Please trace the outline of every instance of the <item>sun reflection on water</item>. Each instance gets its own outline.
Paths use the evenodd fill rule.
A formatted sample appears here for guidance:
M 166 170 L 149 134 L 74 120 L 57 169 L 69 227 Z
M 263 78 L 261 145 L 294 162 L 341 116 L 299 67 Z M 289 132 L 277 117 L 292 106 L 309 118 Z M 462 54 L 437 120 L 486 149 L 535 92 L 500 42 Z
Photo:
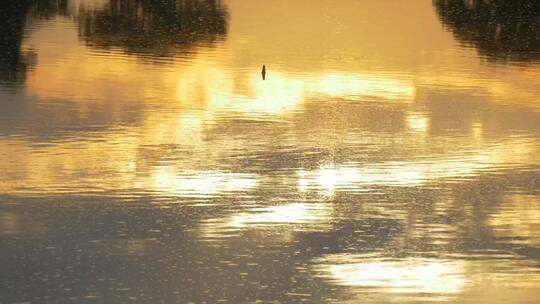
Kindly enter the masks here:
M 540 151 L 538 64 L 530 63 L 515 66 L 485 61 L 443 29 L 430 1 L 308 1 L 104 0 L 32 1 L 43 7 L 21 20 L 20 59 L 8 72 L 24 74 L 13 90 L 0 79 L 0 196 L 9 202 L 0 205 L 0 234 L 10 245 L 2 256 L 10 289 L 6 302 L 58 301 L 92 288 L 102 301 L 123 297 L 143 302 L 183 302 L 255 301 L 296 302 L 290 298 L 323 303 L 343 291 L 354 302 L 400 302 L 402 294 L 412 302 L 453 300 L 457 303 L 533 302 L 539 295 L 538 251 L 540 244 L 540 217 L 536 183 Z M 217 13 L 216 28 L 207 27 L 211 21 L 205 11 Z M 260 66 L 267 65 L 266 79 L 261 79 Z M 39 252 L 50 245 L 52 255 Z M 113 288 L 131 289 L 116 293 Z
M 274 206 L 253 208 L 245 212 L 242 212 L 220 218 L 212 219 L 207 221 L 202 224 L 202 233 L 204 238 L 211 239 L 219 239 L 239 234 L 242 231 L 257 230 L 282 231 L 280 232 L 317 231 L 323 231 L 331 228 L 331 206 L 323 203 L 304 203 L 297 202 L 287 204 Z
M 466 270 L 466 264 L 462 261 L 419 258 L 410 258 L 397 260 L 373 258 L 362 256 L 340 254 L 327 256 L 317 261 L 316 269 L 324 277 L 339 285 L 366 288 L 384 288 L 393 293 L 420 293 L 443 294 L 456 294 L 462 292 L 467 285 Z
M 512 139 L 496 145 L 485 146 L 480 149 L 467 151 L 466 153 L 450 154 L 444 157 L 435 157 L 429 158 L 424 161 L 396 161 L 366 165 L 346 164 L 334 166 L 326 165 L 314 170 L 297 170 L 298 179 L 297 186 L 298 191 L 303 192 L 310 190 L 317 190 L 329 195 L 333 194 L 336 189 L 349 189 L 361 186 L 416 186 L 442 179 L 458 179 L 469 178 L 486 171 L 497 169 L 506 169 L 530 165 L 534 165 L 538 160 L 536 156 L 540 148 L 536 145 L 526 140 Z M 516 152 L 510 155 L 507 150 L 510 145 Z
M 242 174 L 227 172 L 212 171 L 200 172 L 175 172 L 174 168 L 170 167 L 157 167 L 149 177 L 153 184 L 152 188 L 157 190 L 174 194 L 189 194 L 205 196 L 222 192 L 241 191 L 249 190 L 257 185 L 257 181 L 255 176 L 248 174 Z
M 493 230 L 496 237 L 503 239 L 513 239 L 511 243 L 540 247 L 540 196 L 516 194 L 517 195 L 509 195 L 504 198 L 501 205 L 496 212 L 490 215 L 488 222 L 488 226 Z

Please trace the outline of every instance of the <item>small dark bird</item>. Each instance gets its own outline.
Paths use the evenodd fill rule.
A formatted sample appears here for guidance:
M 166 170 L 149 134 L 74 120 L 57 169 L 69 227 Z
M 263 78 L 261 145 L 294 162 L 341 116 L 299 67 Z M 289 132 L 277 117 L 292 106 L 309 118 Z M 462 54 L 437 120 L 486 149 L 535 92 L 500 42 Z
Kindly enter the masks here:
M 265 80 L 266 72 L 266 70 L 265 65 L 263 65 L 261 73 L 262 75 L 262 79 Z

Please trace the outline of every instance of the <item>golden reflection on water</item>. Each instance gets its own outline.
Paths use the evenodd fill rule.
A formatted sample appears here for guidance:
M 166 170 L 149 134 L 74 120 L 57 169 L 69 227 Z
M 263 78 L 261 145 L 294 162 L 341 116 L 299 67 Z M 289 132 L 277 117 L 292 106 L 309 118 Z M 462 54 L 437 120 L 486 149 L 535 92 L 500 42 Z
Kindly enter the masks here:
M 514 176 L 538 167 L 540 151 L 538 128 L 540 67 L 533 64 L 510 66 L 487 63 L 470 49 L 457 45 L 452 35 L 443 30 L 429 1 L 415 3 L 378 1 L 292 1 L 280 3 L 264 0 L 227 2 L 232 13 L 228 35 L 209 44 L 194 44 L 161 57 L 151 45 L 149 54 L 138 54 L 122 44 L 105 47 L 83 42 L 75 21 L 86 8 L 88 15 L 107 6 L 110 1 L 70 1 L 69 17 L 55 17 L 31 26 L 21 48 L 36 51 L 38 60 L 27 73 L 24 85 L 12 103 L 0 106 L 13 112 L 13 124 L 0 139 L 0 194 L 48 196 L 122 191 L 134 196 L 148 194 L 178 202 L 206 201 L 211 208 L 186 216 L 194 226 L 197 255 L 209 249 L 203 240 L 218 240 L 217 249 L 236 241 L 251 250 L 251 240 L 265 250 L 268 244 L 299 246 L 301 252 L 283 273 L 310 263 L 319 276 L 356 294 L 375 292 L 412 295 L 413 302 L 427 295 L 436 300 L 449 300 L 487 287 L 530 288 L 529 303 L 537 293 L 539 279 L 534 251 L 540 243 L 537 195 L 504 193 L 505 183 L 479 181 L 496 176 L 525 192 L 536 187 L 513 181 Z M 99 254 L 143 256 L 159 245 L 156 239 L 121 233 L 122 240 L 91 240 L 87 246 Z M 0 214 L 0 230 L 6 235 L 47 233 L 49 226 L 35 219 L 28 225 L 23 215 L 8 210 Z M 396 251 L 429 251 L 430 257 L 381 257 L 353 252 L 388 250 L 388 255 Z M 491 253 L 476 257 L 470 247 L 485 245 Z M 167 253 L 172 260 L 178 255 L 180 241 Z M 260 65 L 267 65 L 266 80 L 261 80 Z M 255 249 L 249 258 L 265 260 Z M 481 193 L 461 191 L 468 186 Z M 295 256 L 283 246 L 284 256 Z M 173 223 L 169 230 L 184 231 Z M 104 40 L 117 41 L 113 33 Z
M 442 158 L 434 157 L 421 162 L 412 162 L 408 161 L 398 162 L 391 162 L 361 166 L 349 165 L 329 166 L 325 165 L 318 169 L 311 171 L 301 170 L 297 171 L 298 179 L 298 191 L 303 192 L 310 190 L 319 190 L 328 195 L 332 195 L 337 188 L 349 189 L 364 186 L 417 186 L 430 182 L 447 179 L 466 179 L 493 169 L 507 169 L 537 164 L 540 148 L 527 140 L 510 139 L 494 145 L 485 145 L 480 149 L 450 154 Z M 515 153 L 509 155 L 507 147 L 513 147 Z
M 321 260 L 317 270 L 339 285 L 367 288 L 384 288 L 393 293 L 449 294 L 456 294 L 462 292 L 466 287 L 468 283 L 465 273 L 466 269 L 466 263 L 462 261 L 416 258 L 408 258 L 397 260 L 389 260 L 373 258 L 367 256 L 333 255 Z
M 41 148 L 37 151 L 29 149 L 27 141 L 2 140 L 1 154 L 10 156 L 1 163 L 4 173 L 1 187 L 5 192 L 14 191 L 29 184 L 38 186 L 43 189 L 54 189 L 63 185 L 75 189 L 79 186 L 90 185 L 95 189 L 110 190 L 126 190 L 132 187 L 179 194 L 188 192 L 205 194 L 252 189 L 257 188 L 257 179 L 256 175 L 214 171 L 198 171 L 191 165 L 183 163 L 165 162 L 155 166 L 146 165 L 138 160 L 137 152 L 143 144 L 157 141 L 151 137 L 161 134 L 150 129 L 144 141 L 138 141 L 126 135 L 118 137 L 115 133 L 111 139 L 104 138 L 95 142 L 86 141 L 61 143 Z M 431 157 L 422 162 L 398 161 L 358 166 L 354 164 L 325 165 L 315 170 L 297 170 L 297 188 L 299 192 L 315 190 L 327 195 L 333 195 L 336 189 L 359 189 L 366 186 L 418 186 L 426 183 L 449 179 L 459 181 L 496 169 L 506 170 L 537 164 L 539 148 L 527 140 L 507 140 L 497 145 L 485 146 L 478 150 L 464 151 L 460 154 L 454 153 L 443 158 Z M 97 179 L 102 172 L 110 172 L 112 179 Z M 73 183 L 65 181 L 69 175 L 78 177 Z M 513 147 L 514 153 L 509 155 L 506 147 Z M 236 143 L 232 140 L 231 145 L 242 145 L 242 141 Z M 208 161 L 219 162 L 218 154 L 215 158 Z M 172 140 L 166 135 L 162 141 Z
M 159 167 L 154 169 L 149 180 L 155 183 L 149 187 L 167 193 L 176 194 L 189 194 L 205 196 L 222 192 L 226 192 L 248 190 L 256 186 L 257 182 L 256 177 L 246 174 L 239 174 L 215 171 L 199 172 L 184 172 L 180 175 L 173 171 L 174 167 Z M 146 190 L 149 185 L 143 184 L 137 187 Z
M 540 197 L 531 195 L 516 194 L 505 197 L 501 205 L 495 213 L 491 214 L 488 220 L 488 225 L 494 232 L 495 237 L 501 238 L 512 239 L 511 243 L 540 247 Z
M 362 295 L 382 290 L 392 295 L 394 299 L 400 299 L 405 302 L 412 301 L 450 301 L 458 303 L 472 303 L 489 300 L 494 303 L 504 303 L 515 300 L 520 301 L 527 301 L 536 294 L 534 288 L 539 281 L 537 272 L 532 264 L 520 262 L 519 257 L 513 256 L 498 260 L 488 260 L 495 257 L 470 255 L 452 259 L 444 258 L 407 257 L 398 259 L 381 257 L 376 254 L 357 255 L 353 254 L 335 254 L 316 259 L 313 270 L 320 276 L 338 285 L 345 287 L 359 299 Z M 421 297 L 407 298 L 409 294 L 421 295 Z M 492 288 L 499 289 L 495 292 L 485 292 Z M 511 271 L 517 267 L 524 271 Z
M 411 82 L 401 78 L 392 79 L 386 75 L 339 72 L 332 71 L 320 74 L 309 74 L 304 77 L 276 70 L 263 82 L 258 72 L 234 75 L 229 68 L 215 62 L 216 57 L 226 58 L 228 54 L 211 50 L 204 54 L 196 56 L 189 65 L 181 60 L 165 68 L 141 63 L 112 55 L 108 57 L 88 53 L 82 49 L 75 51 L 83 54 L 66 60 L 63 56 L 55 66 L 38 66 L 28 78 L 27 93 L 43 98 L 73 99 L 73 101 L 106 102 L 111 100 L 145 102 L 153 103 L 175 97 L 177 102 L 166 107 L 179 107 L 203 110 L 204 121 L 211 120 L 215 112 L 225 111 L 243 113 L 250 115 L 283 115 L 298 109 L 306 97 L 316 95 L 344 98 L 372 98 L 382 101 L 412 102 L 415 96 L 415 87 Z M 76 85 L 66 86 L 74 78 L 79 80 Z M 49 79 L 45 83 L 39 79 Z M 112 81 L 107 76 L 115 77 Z
M 84 161 L 89 158 L 107 159 L 106 166 L 117 175 L 113 181 L 90 180 L 94 187 L 104 189 L 128 188 L 134 185 L 146 185 L 158 191 L 177 193 L 188 189 L 187 184 L 163 173 L 178 170 L 161 166 L 147 178 L 154 181 L 147 182 L 135 177 L 139 161 L 137 152 L 143 144 L 189 144 L 203 149 L 207 146 L 203 134 L 216 123 L 216 116 L 224 112 L 231 112 L 250 117 L 265 115 L 285 116 L 300 111 L 306 99 L 319 95 L 365 101 L 371 97 L 383 102 L 410 103 L 416 98 L 416 85 L 405 77 L 393 79 L 383 75 L 331 71 L 302 75 L 294 75 L 276 70 L 270 72 L 267 80 L 261 81 L 259 72 L 234 73 L 222 63 L 216 63 L 217 58 L 228 58 L 226 51 L 201 49 L 187 65 L 183 60 L 165 67 L 149 65 L 121 56 L 105 57 L 87 52 L 85 47 L 77 45 L 65 51 L 75 55 L 62 57 L 51 51 L 47 51 L 47 37 L 37 34 L 29 40 L 37 39 L 42 50 L 41 55 L 46 62 L 55 61 L 56 65 L 38 65 L 28 78 L 27 93 L 45 100 L 56 98 L 77 102 L 80 116 L 91 110 L 94 102 L 106 103 L 112 115 L 120 115 L 127 99 L 134 101 L 137 107 L 145 108 L 138 141 L 133 139 L 131 134 L 121 133 L 106 135 L 97 142 L 67 142 L 40 149 L 39 153 L 32 152 L 24 141 L 8 141 L 3 146 L 4 154 L 13 155 L 25 164 L 25 180 L 17 179 L 2 184 L 6 191 L 30 183 L 46 188 L 62 184 L 65 177 L 57 172 L 59 163 L 65 171 L 83 172 L 88 176 L 97 171 Z M 482 125 L 478 123 L 473 126 L 475 141 L 479 144 L 474 151 L 461 150 L 445 157 L 435 157 L 424 162 L 411 161 L 370 164 L 366 166 L 325 165 L 315 171 L 298 170 L 298 189 L 301 193 L 314 186 L 330 195 L 339 187 L 354 187 L 360 184 L 385 185 L 420 185 L 428 181 L 449 178 L 471 177 L 491 168 L 531 165 L 537 162 L 538 148 L 532 143 L 515 139 L 506 139 L 495 145 L 483 145 Z M 405 116 L 407 125 L 413 134 L 427 136 L 430 130 L 431 118 L 422 112 L 410 111 Z M 429 81 L 440 85 L 446 82 L 453 86 L 473 87 L 484 84 L 484 80 L 465 75 L 451 78 L 438 77 Z M 200 191 L 212 192 L 216 189 L 228 189 L 227 182 L 203 182 L 201 176 L 195 176 L 190 183 Z M 508 81 L 501 86 L 493 85 L 488 86 L 495 100 L 508 100 Z M 511 99 L 529 103 L 530 93 Z M 513 147 L 515 153 L 509 156 L 505 147 Z M 429 85 L 425 77 L 420 80 L 422 86 Z M 67 85 L 74 78 L 78 79 L 77 85 Z M 63 29 L 68 37 L 74 34 L 68 29 Z M 177 101 L 164 103 L 159 101 L 172 99 Z M 214 190 L 203 190 L 203 184 Z M 257 183 L 249 182 L 249 189 Z M 110 76 L 118 76 L 112 82 Z M 241 146 L 242 142 L 230 144 Z M 3 167 L 11 167 L 8 162 Z
M 276 206 L 261 209 L 262 213 L 244 214 L 234 216 L 229 223 L 231 226 L 238 227 L 244 227 L 250 225 L 255 225 L 259 224 L 266 225 L 273 223 L 296 224 L 309 223 L 314 221 L 325 220 L 327 213 L 327 208 L 320 208 L 323 206 L 318 206 L 308 205 L 304 203 L 294 203 L 292 204 Z
M 260 207 L 248 209 L 247 212 L 242 212 L 222 218 L 212 219 L 203 223 L 201 229 L 203 239 L 222 239 L 227 237 L 236 236 L 242 231 L 263 230 L 279 232 L 276 236 L 272 237 L 271 242 L 274 238 L 281 239 L 280 236 L 286 236 L 285 241 L 292 241 L 290 233 L 297 232 L 316 231 L 318 232 L 331 230 L 332 208 L 331 204 L 321 203 L 299 203 L 298 202 L 266 207 Z
M 409 102 L 415 100 L 417 87 L 464 88 L 478 88 L 493 96 L 494 101 L 509 102 L 536 108 L 534 79 L 538 78 L 539 71 L 536 67 L 506 69 L 504 73 L 483 73 L 480 78 L 474 70 L 462 70 L 449 73 L 423 69 L 412 72 L 410 65 L 379 62 L 376 71 L 364 61 L 352 62 L 352 66 L 343 65 L 331 68 L 320 67 L 316 65 L 308 67 L 305 75 L 289 72 L 290 67 L 282 64 L 275 66 L 269 65 L 268 80 L 264 82 L 260 81 L 259 64 L 244 66 L 232 73 L 229 61 L 236 49 L 195 49 L 188 65 L 182 57 L 174 59 L 165 66 L 144 63 L 138 60 L 124 56 L 121 52 L 113 52 L 105 56 L 78 43 L 77 31 L 64 22 L 49 21 L 51 28 L 39 28 L 25 41 L 26 47 L 37 48 L 41 62 L 54 62 L 55 64 L 38 64 L 28 76 L 26 88 L 30 94 L 45 98 L 68 98 L 73 101 L 86 102 L 96 101 L 125 100 L 142 102 L 170 100 L 173 94 L 180 102 L 212 112 L 224 109 L 253 113 L 282 114 L 295 109 L 309 94 L 320 94 L 333 96 L 362 98 L 371 97 L 388 101 L 397 99 Z M 235 18 L 231 27 L 230 47 L 238 47 L 238 51 L 244 52 L 245 44 L 237 45 L 235 36 L 244 37 L 246 28 L 236 28 L 235 24 L 243 21 Z M 257 52 L 274 54 L 281 50 L 266 44 L 260 49 L 253 45 Z M 58 36 L 62 37 L 65 45 L 62 54 L 57 52 L 55 42 Z M 390 48 L 377 50 L 379 58 L 390 57 L 383 52 L 393 53 L 399 50 Z M 432 14 L 431 8 L 427 6 L 417 14 Z M 285 33 L 273 38 L 286 40 Z M 257 71 L 245 74 L 246 68 Z M 398 52 L 403 52 L 403 47 L 412 47 L 406 43 Z M 313 61 L 318 62 L 321 58 L 313 57 Z M 446 66 L 447 62 L 441 61 L 440 66 Z M 308 58 L 315 55 L 307 51 Z M 56 37 L 49 33 L 61 33 Z M 281 46 L 291 44 L 275 43 Z
M 430 119 L 425 113 L 420 113 L 412 112 L 407 114 L 406 118 L 407 124 L 412 131 L 419 134 L 424 134 L 429 131 Z

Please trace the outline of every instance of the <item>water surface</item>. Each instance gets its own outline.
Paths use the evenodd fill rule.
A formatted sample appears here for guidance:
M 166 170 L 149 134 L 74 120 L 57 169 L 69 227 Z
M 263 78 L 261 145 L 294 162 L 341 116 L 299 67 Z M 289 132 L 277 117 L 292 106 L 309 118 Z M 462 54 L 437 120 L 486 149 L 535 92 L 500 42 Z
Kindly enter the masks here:
M 537 1 L 414 1 L 142 0 L 35 0 L 0 5 L 0 238 L 1 303 L 125 303 L 255 303 L 536 303 L 540 295 L 540 8 Z M 260 75 L 263 63 L 267 72 L 265 81 Z

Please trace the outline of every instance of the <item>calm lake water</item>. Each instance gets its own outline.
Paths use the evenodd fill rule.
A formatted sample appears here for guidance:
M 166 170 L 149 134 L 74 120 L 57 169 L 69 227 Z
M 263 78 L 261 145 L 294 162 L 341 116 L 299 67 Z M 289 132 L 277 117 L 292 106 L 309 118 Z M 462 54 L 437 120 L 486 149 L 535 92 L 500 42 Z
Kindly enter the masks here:
M 538 303 L 540 296 L 540 2 L 533 0 L 513 1 L 449 0 L 379 1 L 339 0 L 30 0 L 0 2 L 0 303 L 300 303 Z M 266 79 L 261 78 L 261 67 L 266 64 Z

